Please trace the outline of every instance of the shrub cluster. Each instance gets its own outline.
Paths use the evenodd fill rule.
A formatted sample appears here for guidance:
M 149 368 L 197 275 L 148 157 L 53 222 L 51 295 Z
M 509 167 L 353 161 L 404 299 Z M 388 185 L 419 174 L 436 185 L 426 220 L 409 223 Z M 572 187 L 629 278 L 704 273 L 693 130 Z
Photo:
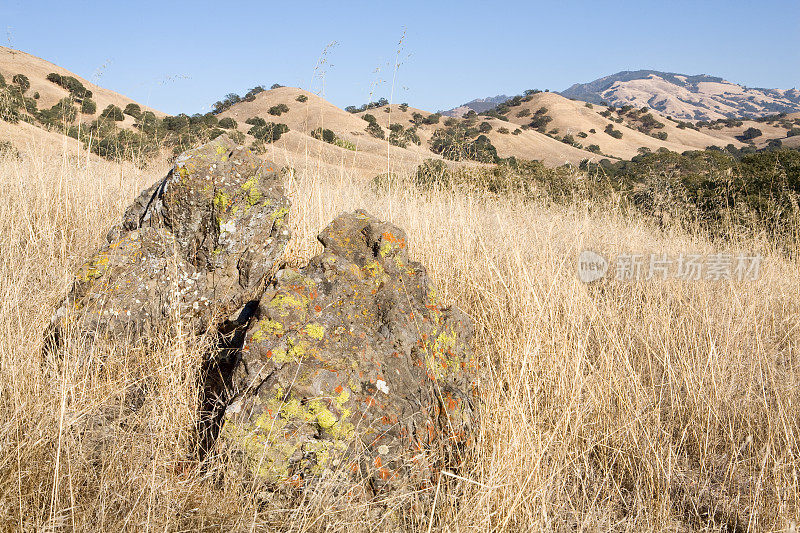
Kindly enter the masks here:
M 345 107 L 345 111 L 352 113 L 359 113 L 367 110 L 385 106 L 389 105 L 388 99 L 384 98 L 380 98 L 379 100 L 365 104 L 359 107 L 353 106 L 349 106 Z
M 339 137 L 331 130 L 320 127 L 310 132 L 310 135 L 314 138 L 339 147 L 355 151 L 356 149 L 355 145 L 351 142 L 345 139 Z
M 531 121 L 528 126 L 542 133 L 546 132 L 546 127 L 553 119 L 547 114 L 549 110 L 545 107 L 540 107 L 535 113 Z
M 219 128 L 226 129 L 236 129 L 237 125 L 236 121 L 230 117 L 226 117 L 220 120 L 219 120 L 218 124 Z
M 124 114 L 122 110 L 117 106 L 110 104 L 103 110 L 101 114 L 101 118 L 105 118 L 110 119 L 116 121 L 124 121 Z
M 605 127 L 604 132 L 614 138 L 618 139 L 622 138 L 623 134 L 620 130 L 616 130 L 613 126 L 612 124 L 609 124 Z
M 469 160 L 490 163 L 496 162 L 498 158 L 496 149 L 487 136 L 480 134 L 479 129 L 462 124 L 444 128 L 436 131 L 431 139 L 430 144 L 431 151 L 447 159 L 456 161 Z
M 77 79 L 71 76 L 63 76 L 57 73 L 51 73 L 47 75 L 46 79 L 67 90 L 75 99 L 91 98 L 93 94 L 91 90 L 86 89 L 84 85 Z
M 418 135 L 416 125 L 406 129 L 399 123 L 390 124 L 389 130 L 390 128 L 389 140 L 390 144 L 405 148 L 410 143 L 420 145 L 421 141 Z
M 383 129 L 378 123 L 376 118 L 371 114 L 366 114 L 361 117 L 368 122 L 368 126 L 366 127 L 366 131 L 372 136 L 379 139 L 386 139 L 385 133 Z
M 248 132 L 250 135 L 259 140 L 269 143 L 279 140 L 283 133 L 289 132 L 289 127 L 285 124 L 281 123 L 265 122 L 263 123 L 265 124 L 253 126 Z
M 289 107 L 286 104 L 282 103 L 270 107 L 268 110 L 269 115 L 278 116 L 289 111 Z

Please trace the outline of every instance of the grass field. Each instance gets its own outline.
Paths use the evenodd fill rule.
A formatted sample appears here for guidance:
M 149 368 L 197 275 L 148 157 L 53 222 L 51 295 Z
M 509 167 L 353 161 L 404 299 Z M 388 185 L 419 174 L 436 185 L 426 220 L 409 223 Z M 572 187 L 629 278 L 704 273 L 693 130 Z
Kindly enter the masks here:
M 561 205 L 466 190 L 420 191 L 401 179 L 391 190 L 376 189 L 343 168 L 322 173 L 307 171 L 286 175 L 293 204 L 289 263 L 301 263 L 319 250 L 314 236 L 339 212 L 363 208 L 406 229 L 412 255 L 427 267 L 443 301 L 458 305 L 476 320 L 475 348 L 489 372 L 482 384 L 480 438 L 461 481 L 450 477 L 433 510 L 405 524 L 424 530 L 664 531 L 671 530 L 781 531 L 794 528 L 800 509 L 800 262 L 758 235 L 713 242 L 678 227 L 659 227 L 613 206 L 582 202 Z M 196 416 L 198 345 L 184 334 L 163 340 L 163 348 L 145 354 L 127 346 L 112 346 L 106 365 L 71 351 L 59 367 L 41 363 L 42 334 L 75 269 L 101 244 L 105 233 L 140 189 L 165 175 L 167 163 L 154 163 L 145 168 L 103 161 L 78 153 L 31 145 L 22 159 L 0 154 L 0 438 L 0 530 L 254 530 L 272 528 L 294 531 L 390 529 L 402 521 L 403 500 L 378 508 L 335 508 L 315 494 L 293 508 L 260 504 L 256 493 L 229 476 L 220 478 L 224 460 L 205 472 L 186 462 Z M 577 255 L 585 247 L 608 253 L 760 253 L 764 258 L 758 281 L 730 282 L 659 280 L 582 284 L 575 275 Z M 133 414 L 100 441 L 90 427 L 96 417 L 110 416 L 124 403 L 131 384 L 147 382 L 147 396 Z

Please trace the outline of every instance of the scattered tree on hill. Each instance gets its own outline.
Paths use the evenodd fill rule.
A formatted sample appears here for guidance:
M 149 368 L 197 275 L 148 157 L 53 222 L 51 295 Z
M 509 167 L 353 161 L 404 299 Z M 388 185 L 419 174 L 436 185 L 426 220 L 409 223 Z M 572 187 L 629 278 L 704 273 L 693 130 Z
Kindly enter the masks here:
M 27 76 L 23 74 L 17 74 L 13 76 L 12 81 L 17 86 L 23 95 L 30 87 L 30 82 Z
M 39 118 L 42 123 L 52 126 L 62 126 L 65 124 L 74 122 L 77 116 L 77 111 L 73 104 L 73 99 L 66 96 L 48 110 L 42 110 L 39 114 Z
M 284 87 L 284 86 L 278 83 L 275 83 L 269 88 L 273 90 L 275 89 Z
M 416 132 L 417 130 L 416 125 L 406 130 L 400 123 L 394 123 L 390 125 L 389 143 L 393 145 L 404 148 L 410 143 L 420 145 L 421 141 Z
M 90 98 L 93 96 L 92 91 L 86 89 L 80 81 L 71 76 L 63 76 L 57 73 L 51 73 L 47 75 L 46 79 L 56 84 L 69 91 L 71 95 L 77 99 Z
M 303 103 L 307 101 L 308 99 L 309 98 L 305 95 L 301 94 L 296 97 L 296 101 Z
M 759 129 L 753 127 L 749 127 L 742 133 L 741 138 L 742 140 L 746 141 L 754 139 L 762 135 L 762 131 Z
M 779 139 L 771 139 L 767 144 L 768 148 L 773 149 L 780 149 L 782 146 L 782 141 Z
M 105 108 L 101 114 L 101 118 L 105 118 L 110 119 L 116 121 L 124 121 L 124 116 L 123 112 L 117 105 L 110 104 Z
M 218 114 L 228 109 L 233 106 L 233 105 L 242 101 L 241 97 L 235 93 L 228 93 L 223 100 L 215 102 L 212 107 L 212 114 Z
M 309 133 L 313 138 L 321 140 L 327 143 L 351 150 L 356 150 L 355 146 L 352 142 L 339 138 L 332 130 L 319 127 Z
M 279 116 L 283 113 L 285 113 L 289 111 L 288 105 L 282 103 L 271 107 L 268 109 L 268 113 L 275 116 Z
M 133 117 L 137 119 L 141 116 L 141 109 L 139 105 L 135 103 L 128 103 L 125 108 L 123 112 L 125 114 Z
M 442 115 L 439 113 L 433 113 L 424 119 L 422 123 L 430 125 L 438 124 L 440 120 Z
M 251 125 L 254 126 L 265 126 L 267 122 L 266 121 L 266 120 L 260 117 L 251 117 L 245 120 L 245 124 Z
M 516 113 L 516 117 L 522 118 L 523 117 L 529 116 L 531 113 L 530 109 L 526 108 L 525 108 Z
M 623 135 L 621 131 L 614 129 L 613 124 L 609 124 L 605 127 L 604 132 L 614 138 L 618 139 L 622 138 Z
M 255 96 L 260 93 L 266 90 L 263 85 L 258 85 L 249 90 L 242 99 L 243 101 L 250 102 L 255 100 Z
M 185 129 L 189 126 L 190 122 L 189 117 L 185 114 L 180 114 L 175 116 L 167 116 L 162 119 L 163 127 L 170 131 L 178 132 Z
M 344 110 L 350 113 L 359 113 L 371 109 L 386 106 L 390 104 L 386 98 L 381 98 L 376 101 L 367 103 L 359 107 L 353 106 L 347 106 Z
M 542 106 L 535 114 L 533 118 L 529 124 L 529 127 L 533 128 L 543 133 L 545 132 L 547 125 L 554 119 L 547 115 L 547 109 Z
M 399 107 L 400 111 L 405 112 L 408 110 L 409 105 L 406 103 L 401 103 Z
M 378 121 L 370 121 L 367 127 L 366 131 L 372 136 L 379 139 L 385 139 L 385 132 L 377 122 Z
M 498 160 L 496 149 L 486 135 L 479 135 L 478 129 L 462 124 L 437 130 L 430 141 L 431 150 L 445 158 L 456 161 L 471 160 L 490 163 Z
M 501 127 L 496 131 L 500 134 L 507 134 L 509 133 L 509 129 L 505 127 Z
M 478 128 L 481 133 L 487 133 L 492 130 L 492 127 L 490 123 L 484 121 L 480 124 Z
M 219 120 L 218 125 L 220 128 L 227 129 L 234 129 L 238 126 L 236 122 L 233 118 L 229 117 L 222 118 L 224 119 Z
M 95 114 L 97 110 L 97 105 L 95 101 L 90 98 L 84 98 L 81 104 L 81 114 L 91 115 Z
M 290 131 L 287 125 L 282 123 L 274 123 L 270 122 L 263 125 L 255 126 L 249 130 L 249 134 L 259 140 L 270 143 L 279 140 L 283 133 Z

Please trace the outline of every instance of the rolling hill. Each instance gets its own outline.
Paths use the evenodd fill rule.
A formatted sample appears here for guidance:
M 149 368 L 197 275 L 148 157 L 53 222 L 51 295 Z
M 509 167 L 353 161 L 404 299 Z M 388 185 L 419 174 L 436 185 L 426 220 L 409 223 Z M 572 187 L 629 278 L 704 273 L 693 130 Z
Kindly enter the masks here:
M 761 148 L 779 143 L 788 147 L 797 146 L 800 135 L 800 112 L 755 119 L 723 119 L 696 123 L 682 121 L 650 107 L 632 105 L 609 106 L 567 98 L 559 93 L 534 91 L 512 98 L 503 96 L 474 100 L 451 112 L 449 117 L 404 105 L 373 103 L 354 112 L 343 110 L 315 94 L 299 88 L 279 87 L 254 93 L 225 107 L 222 112 L 171 117 L 96 85 L 56 65 L 23 52 L 0 47 L 0 73 L 9 87 L 0 88 L 0 97 L 21 89 L 13 80 L 16 74 L 25 74 L 30 85 L 16 97 L 19 119 L 16 123 L 0 121 L 0 139 L 23 151 L 28 144 L 64 142 L 77 150 L 81 140 L 98 154 L 118 156 L 119 143 L 147 142 L 146 157 L 174 154 L 226 131 L 237 140 L 282 165 L 298 168 L 311 166 L 346 169 L 367 177 L 389 172 L 410 172 L 427 158 L 442 159 L 442 139 L 453 146 L 483 140 L 497 156 L 540 161 L 547 166 L 576 165 L 583 161 L 628 159 L 645 152 L 663 150 L 678 152 L 724 146 Z M 573 92 L 595 102 L 609 90 L 622 95 L 623 83 L 650 83 L 655 88 L 667 83 L 708 89 L 708 84 L 726 84 L 706 76 L 685 77 L 649 72 L 646 78 L 630 75 L 575 87 Z M 61 123 L 41 120 L 41 112 L 63 101 L 71 92 L 53 81 L 52 73 L 73 78 L 90 93 L 97 110 L 80 112 L 82 98 L 67 99 L 67 105 L 75 106 L 74 120 Z M 121 115 L 117 120 L 99 118 L 102 109 L 110 105 L 123 109 L 133 103 L 157 117 Z M 273 127 L 269 123 L 281 125 L 282 134 L 267 138 L 255 126 Z M 448 165 L 476 165 L 482 162 L 468 161 L 448 161 Z M 641 101 L 654 101 L 656 93 Z
M 38 109 L 46 109 L 56 104 L 63 98 L 69 96 L 68 90 L 47 79 L 48 75 L 52 73 L 75 78 L 83 84 L 92 94 L 91 99 L 96 102 L 97 109 L 95 113 L 85 114 L 83 119 L 92 119 L 98 115 L 109 105 L 114 105 L 123 109 L 130 103 L 136 103 L 143 110 L 153 111 L 158 116 L 165 116 L 163 113 L 137 102 L 130 98 L 90 82 L 74 73 L 45 60 L 24 52 L 0 46 L 0 73 L 5 79 L 7 83 L 11 83 L 14 75 L 23 74 L 27 77 L 30 83 L 30 87 L 25 94 L 35 99 Z M 131 127 L 134 122 L 133 117 L 126 115 L 119 125 L 123 127 Z

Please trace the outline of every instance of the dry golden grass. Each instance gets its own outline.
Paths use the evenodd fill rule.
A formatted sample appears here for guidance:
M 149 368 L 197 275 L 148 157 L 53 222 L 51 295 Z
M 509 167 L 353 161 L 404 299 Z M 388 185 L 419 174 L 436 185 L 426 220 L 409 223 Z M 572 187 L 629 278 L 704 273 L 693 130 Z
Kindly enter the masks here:
M 444 191 L 421 193 L 406 184 L 378 192 L 343 169 L 289 175 L 294 236 L 287 254 L 296 261 L 317 253 L 315 234 L 340 212 L 360 208 L 400 225 L 409 234 L 411 253 L 426 265 L 443 300 L 465 308 L 477 321 L 475 348 L 486 365 L 479 442 L 458 488 L 440 493 L 434 512 L 413 523 L 420 529 L 458 531 L 485 530 L 655 531 L 672 530 L 786 530 L 800 514 L 799 446 L 800 402 L 800 263 L 779 253 L 766 241 L 748 237 L 726 245 L 725 251 L 761 252 L 765 257 L 761 280 L 743 283 L 656 281 L 583 285 L 574 274 L 577 254 L 586 247 L 608 252 L 708 252 L 716 245 L 676 229 L 657 230 L 642 219 L 590 205 L 554 206 L 476 193 Z M 147 353 L 125 346 L 108 347 L 104 365 L 98 356 L 69 350 L 60 366 L 41 364 L 42 334 L 55 304 L 67 289 L 72 273 L 99 245 L 105 232 L 141 188 L 164 175 L 164 164 L 145 170 L 32 147 L 21 160 L 0 155 L 0 329 L 0 530 L 170 530 L 384 530 L 396 521 L 385 511 L 356 507 L 336 510 L 315 494 L 291 510 L 259 504 L 252 492 L 233 479 L 216 476 L 224 461 L 203 472 L 187 461 L 196 417 L 198 346 L 183 334 L 164 339 L 161 348 Z M 127 412 L 125 421 L 102 433 L 88 427 L 118 412 Z

